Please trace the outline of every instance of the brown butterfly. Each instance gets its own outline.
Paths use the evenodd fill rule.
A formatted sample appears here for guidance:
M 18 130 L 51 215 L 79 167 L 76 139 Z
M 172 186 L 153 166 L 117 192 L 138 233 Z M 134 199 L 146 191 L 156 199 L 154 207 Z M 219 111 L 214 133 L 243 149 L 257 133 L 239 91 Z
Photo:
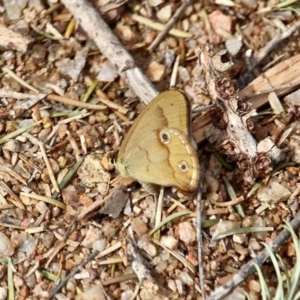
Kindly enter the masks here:
M 160 94 L 154 99 L 150 103 L 142 112 L 138 117 L 128 132 L 119 150 L 115 165 L 122 176 L 126 177 L 130 177 L 140 182 L 163 186 L 173 186 L 184 192 L 194 192 L 198 187 L 200 172 L 199 164 L 196 152 L 191 142 L 192 138 L 190 130 L 191 117 L 190 116 L 190 102 L 182 92 L 174 90 L 169 90 Z

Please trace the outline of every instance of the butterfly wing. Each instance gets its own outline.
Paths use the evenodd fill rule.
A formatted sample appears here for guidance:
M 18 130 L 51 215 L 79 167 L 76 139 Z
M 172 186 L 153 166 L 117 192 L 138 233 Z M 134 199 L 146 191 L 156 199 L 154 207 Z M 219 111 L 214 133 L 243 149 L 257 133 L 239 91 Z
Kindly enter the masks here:
M 176 129 L 170 128 L 166 128 L 158 131 L 154 131 L 142 140 L 136 148 L 130 153 L 128 158 L 130 162 L 127 168 L 129 176 L 138 180 L 141 181 L 164 186 L 174 186 L 183 191 L 190 192 L 196 189 L 199 181 L 200 171 L 198 160 L 195 151 L 186 135 L 182 132 Z
M 184 191 L 194 190 L 198 184 L 199 176 L 199 167 L 197 157 L 193 148 L 190 142 L 190 105 L 188 100 L 185 95 L 178 91 L 166 91 L 157 96 L 143 111 L 136 120 L 128 132 L 120 148 L 116 164 L 116 166 L 122 176 L 129 176 L 137 180 L 165 186 L 175 186 Z M 184 164 L 188 169 L 179 170 Z M 168 140 L 164 140 L 162 134 L 165 134 Z
M 162 93 L 152 100 L 146 108 L 142 112 L 135 121 L 126 135 L 124 140 L 120 148 L 119 153 L 123 153 L 138 144 L 142 135 L 158 129 L 170 127 L 171 128 L 178 128 L 189 136 L 190 134 L 190 103 L 184 94 L 178 91 L 169 90 Z

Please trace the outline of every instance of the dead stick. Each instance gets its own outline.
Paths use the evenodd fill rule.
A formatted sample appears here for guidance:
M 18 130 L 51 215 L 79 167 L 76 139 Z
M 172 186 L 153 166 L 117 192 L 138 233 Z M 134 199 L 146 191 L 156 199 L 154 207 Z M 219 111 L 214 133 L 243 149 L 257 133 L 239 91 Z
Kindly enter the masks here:
M 277 35 L 257 54 L 255 64 L 257 65 L 271 52 L 273 48 L 285 39 L 289 37 L 296 31 L 300 28 L 300 21 L 299 21 L 290 28 L 284 32 L 281 33 Z
M 239 272 L 234 275 L 232 279 L 216 289 L 210 296 L 207 300 L 214 300 L 221 299 L 227 295 L 235 288 L 249 277 L 249 276 L 256 271 L 254 264 L 260 266 L 269 258 L 269 254 L 267 250 L 268 249 L 264 249 L 253 259 L 249 262 L 241 267 Z M 270 246 L 272 252 L 275 252 L 290 236 L 290 232 L 284 228 L 279 234 L 273 241 L 273 242 Z M 298 212 L 295 217 L 290 223 L 290 224 L 295 232 L 300 226 L 300 212 Z
M 83 0 L 72 1 L 74 0 L 63 0 L 61 1 L 79 22 L 82 27 L 89 36 L 95 42 L 101 53 L 108 58 L 115 67 L 120 75 L 125 79 L 132 90 L 140 99 L 144 104 L 148 104 L 158 93 L 152 84 L 136 65 L 132 57 L 123 46 L 115 35 L 114 35 L 109 27 L 102 18 L 98 11 L 97 12 L 89 1 Z
M 65 285 L 68 281 L 76 275 L 87 263 L 91 261 L 100 253 L 99 251 L 95 251 L 88 256 L 88 258 L 81 262 L 76 268 L 71 271 L 71 273 L 60 282 L 49 295 L 47 299 L 47 300 L 51 300 Z

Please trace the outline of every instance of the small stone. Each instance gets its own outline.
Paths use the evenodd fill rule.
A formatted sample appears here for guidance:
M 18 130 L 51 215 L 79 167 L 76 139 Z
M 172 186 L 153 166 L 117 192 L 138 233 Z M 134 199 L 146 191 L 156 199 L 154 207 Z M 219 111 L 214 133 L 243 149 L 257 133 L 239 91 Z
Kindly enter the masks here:
M 69 76 L 76 83 L 82 70 L 85 65 L 89 49 L 86 47 L 81 50 L 76 52 L 75 58 L 71 60 L 72 59 L 66 58 L 62 59 L 56 62 L 55 63 L 56 68 L 57 67 L 61 74 Z
M 241 39 L 239 38 L 234 37 L 234 38 L 229 39 L 225 41 L 225 44 L 226 48 L 230 54 L 232 56 L 236 56 L 239 52 L 243 45 Z
M 176 285 L 174 280 L 168 280 L 168 287 L 171 291 L 175 293 L 176 291 Z
M 0 232 L 0 256 L 3 257 L 9 257 L 14 253 L 13 248 L 10 241 L 6 235 L 4 233 Z
M 14 139 L 10 139 L 12 140 L 9 140 L 4 144 L 2 148 L 7 151 L 12 152 L 20 152 L 20 145 L 18 141 Z
M 33 8 L 38 12 L 42 12 L 45 8 L 45 7 L 42 2 L 41 0 L 29 0 L 28 6 L 29 8 Z
M 164 23 L 168 21 L 169 21 L 170 18 L 172 14 L 172 6 L 174 5 L 170 4 L 168 5 L 166 5 L 160 9 L 157 13 L 157 16 L 158 20 Z
M 26 6 L 27 4 L 27 0 L 4 0 L 3 3 L 6 11 L 6 15 L 9 20 L 15 20 L 20 18 L 22 14 L 22 12 Z
M 187 69 L 181 66 L 180 65 L 178 70 L 179 78 L 184 82 L 186 82 L 190 80 L 190 75 Z
M 187 244 L 189 244 L 195 241 L 196 239 L 196 232 L 195 228 L 193 228 L 190 222 L 182 222 L 178 224 L 176 228 L 175 233 L 179 238 L 182 241 Z
M 119 76 L 116 69 L 109 61 L 105 61 L 101 67 L 101 69 L 97 76 L 97 80 L 107 82 L 111 82 L 113 81 Z
M 155 268 L 156 272 L 160 274 L 162 274 L 166 271 L 168 263 L 165 261 L 158 263 Z
M 154 7 L 158 6 L 163 3 L 164 3 L 164 0 L 148 0 L 149 6 Z
M 92 248 L 95 250 L 96 250 L 100 252 L 104 250 L 106 246 L 106 239 L 99 239 L 101 240 L 96 240 L 93 244 Z
M 49 128 L 45 128 L 41 130 L 41 131 L 38 135 L 40 141 L 45 142 L 49 136 L 52 130 L 50 127 Z
M 111 237 L 115 236 L 116 232 L 116 228 L 113 227 L 113 225 L 112 227 L 110 223 L 105 223 L 102 228 L 103 235 L 107 237 Z
M 259 292 L 261 291 L 261 287 L 259 282 L 255 280 L 250 280 L 248 286 L 250 290 L 254 291 Z
M 0 287 L 0 299 L 2 300 L 9 299 L 7 297 L 8 289 L 4 287 Z
M 144 235 L 148 231 L 148 227 L 146 223 L 140 218 L 142 217 L 135 217 L 137 218 L 133 219 L 132 224 L 131 222 L 132 229 L 139 237 Z
M 130 26 L 126 25 L 122 25 L 121 23 L 118 23 L 114 30 L 114 32 L 123 43 L 124 44 L 130 44 L 135 43 L 135 42 L 137 39 L 137 37 L 135 33 Z
M 171 236 L 162 236 L 160 241 L 161 245 L 170 249 L 172 249 L 172 250 L 177 248 L 178 244 L 178 240 Z
M 233 235 L 233 240 L 235 243 L 242 244 L 247 240 L 247 238 L 246 234 L 237 234 Z
M 149 256 L 154 257 L 157 255 L 157 250 L 156 246 L 151 243 L 148 242 L 144 244 L 143 247 L 143 248 L 145 251 Z
M 213 239 L 218 235 L 224 232 L 238 228 L 240 228 L 240 226 L 239 222 L 230 221 L 224 220 L 220 220 L 213 234 L 212 240 Z
M 103 289 L 100 285 L 94 285 L 86 291 L 75 297 L 75 300 L 103 300 L 107 299 L 107 298 Z
M 30 237 L 19 247 L 19 251 L 22 252 L 27 253 L 25 254 L 32 253 L 33 250 L 35 246 L 36 240 L 35 238 L 31 236 L 32 237 Z
M 49 209 L 46 204 L 45 202 L 41 201 L 39 201 L 35 206 L 35 207 L 39 212 L 42 215 L 46 214 L 47 211 L 49 211 Z
M 94 228 L 90 228 L 87 232 L 85 237 L 84 239 L 81 243 L 81 245 L 88 248 L 92 246 L 95 242 L 101 238 L 101 233 L 99 229 Z
M 83 184 L 90 188 L 94 187 L 99 183 L 109 183 L 111 174 L 105 170 L 101 162 L 102 160 L 102 155 L 98 154 L 91 154 L 86 156 L 84 161 L 80 168 L 79 167 L 78 174 L 80 179 Z
M 272 177 L 268 183 L 267 186 L 263 186 L 258 190 L 257 195 L 257 199 L 262 202 L 269 204 L 274 204 L 288 200 L 291 194 L 291 191 L 281 184 L 280 184 L 276 178 Z
M 183 283 L 189 286 L 192 286 L 194 284 L 194 280 L 191 277 L 187 272 L 183 272 L 179 271 L 178 278 L 180 278 Z
M 164 78 L 165 74 L 165 66 L 154 61 L 155 62 L 150 63 L 150 64 L 147 70 L 146 74 L 150 81 L 154 82 L 158 82 L 162 80 Z
M 263 217 L 258 216 L 254 218 L 253 227 L 265 227 L 266 225 L 265 219 L 261 218 Z M 261 241 L 265 241 L 266 238 L 268 234 L 268 232 L 264 231 L 260 232 L 253 233 L 256 238 L 257 239 Z
M 299 106 L 300 93 L 300 89 L 297 89 L 297 90 L 293 92 L 288 94 L 288 95 L 283 98 L 283 101 L 290 107 Z
M 300 164 L 300 144 L 299 137 L 297 136 L 291 136 L 288 146 L 290 150 L 293 154 L 291 158 L 292 161 L 298 164 Z
M 239 287 L 237 287 L 237 288 L 233 290 L 233 292 L 229 295 L 226 297 L 222 299 L 227 300 L 233 300 L 231 299 L 238 300 L 244 300 L 245 298 L 245 290 L 243 288 Z

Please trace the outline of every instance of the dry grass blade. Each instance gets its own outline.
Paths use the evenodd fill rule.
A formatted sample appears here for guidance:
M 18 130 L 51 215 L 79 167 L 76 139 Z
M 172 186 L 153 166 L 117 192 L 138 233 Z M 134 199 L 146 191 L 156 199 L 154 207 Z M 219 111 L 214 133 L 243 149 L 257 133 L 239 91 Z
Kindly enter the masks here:
M 21 196 L 28 197 L 34 199 L 38 201 L 43 201 L 43 202 L 51 204 L 56 206 L 64 210 L 66 209 L 66 205 L 62 202 L 45 196 L 37 195 L 37 194 L 21 192 L 20 195 Z
M 39 144 L 39 145 L 41 152 L 43 158 L 46 166 L 47 168 L 48 173 L 52 184 L 55 192 L 59 193 L 60 191 L 56 180 L 50 163 L 45 150 L 44 145 L 41 141 Z
M 39 167 L 35 164 L 26 158 L 26 156 L 22 155 L 24 154 L 19 153 L 18 156 L 21 160 L 34 169 L 38 172 L 41 173 L 42 171 L 40 167 Z
M 138 22 L 149 27 L 150 28 L 160 31 L 164 30 L 165 25 L 158 22 L 154 22 L 149 19 L 146 18 L 139 15 L 133 14 L 132 17 L 133 20 Z M 194 36 L 191 33 L 176 29 L 171 29 L 169 32 L 169 34 L 177 37 L 184 38 L 191 38 Z
M 299 104 L 300 61 L 298 5 L 288 0 L 274 6 L 265 1 L 237 5 L 234 1 L 225 0 L 200 2 L 186 0 L 112 1 L 62 0 L 51 6 L 49 1 L 30 1 L 23 8 L 18 1 L 1 1 L 3 18 L 9 26 L 3 35 L 19 31 L 32 38 L 30 51 L 16 52 L 18 45 L 5 41 L 6 47 L 0 54 L 3 70 L 0 93 L 0 183 L 1 242 L 7 242 L 7 247 L 1 247 L 2 260 L 0 295 L 12 298 L 62 298 L 163 299 L 145 281 L 143 271 L 138 277 L 133 272 L 132 264 L 126 255 L 125 241 L 130 238 L 128 229 L 132 228 L 136 242 L 136 257 L 147 257 L 144 269 L 159 283 L 161 279 L 164 284 L 158 291 L 173 299 L 222 299 L 229 294 L 228 299 L 243 298 L 246 291 L 254 300 L 260 296 L 260 282 L 255 272 L 254 263 L 261 265 L 269 256 L 260 243 L 265 242 L 282 257 L 281 277 L 283 285 L 290 287 L 300 280 L 294 272 L 299 250 L 286 233 L 279 231 L 284 219 L 299 218 L 300 173 Z M 199 170 L 203 178 L 202 196 L 186 195 L 172 187 L 161 193 L 155 222 L 156 199 L 128 178 L 120 181 L 108 162 L 103 162 L 108 153 L 116 153 L 130 126 L 148 103 L 160 92 L 171 87 L 185 92 L 194 109 L 192 131 L 197 143 L 208 140 L 216 148 L 215 155 L 207 144 L 198 144 L 198 156 L 208 164 Z M 257 156 L 251 156 L 250 163 L 241 152 L 232 153 L 235 145 L 243 144 L 245 135 L 239 128 L 243 125 L 254 136 Z M 203 66 L 198 59 L 199 48 L 211 44 L 211 64 L 203 77 Z M 237 143 L 217 143 L 213 129 L 219 129 L 221 139 L 229 131 Z M 147 158 L 161 167 L 150 140 L 144 148 Z M 275 279 L 267 276 L 270 298 L 278 299 Z M 97 159 L 82 172 L 77 170 L 84 158 L 97 154 Z M 252 182 L 242 182 L 245 169 L 254 164 Z M 279 149 L 280 158 L 260 156 L 267 148 L 273 153 Z M 276 273 L 269 262 L 261 270 L 261 275 Z M 158 113 L 162 126 L 170 127 L 163 114 Z M 152 135 L 141 130 L 136 142 Z M 153 28 L 134 20 L 142 16 Z M 222 232 L 223 240 L 211 241 L 218 232 Z M 93 171 L 100 162 L 108 169 Z M 274 145 L 259 143 L 266 138 L 273 141 Z M 235 211 L 237 203 L 241 205 L 245 213 Z M 293 227 L 299 227 L 299 219 L 292 221 Z M 242 150 L 255 152 L 248 144 Z M 225 232 L 224 227 L 240 229 Z M 216 158 L 219 153 L 225 155 L 223 160 Z M 189 38 L 182 38 L 168 33 L 175 33 Z M 288 299 L 300 296 L 299 291 Z M 167 162 L 171 151 L 164 155 Z M 257 175 L 267 165 L 268 170 Z M 143 160 L 136 168 L 145 166 Z M 224 66 L 232 66 L 224 73 Z M 213 83 L 213 91 L 206 87 Z M 292 274 L 296 282 L 288 280 Z M 257 10 L 269 11 L 262 15 Z M 137 161 L 141 149 L 137 148 Z M 227 63 L 229 56 L 234 64 Z M 241 92 L 235 92 L 248 84 Z M 293 3 L 291 7 L 279 8 Z M 215 70 L 219 76 L 212 77 Z
M 125 115 L 128 111 L 128 109 L 127 109 L 122 106 L 118 105 L 118 104 L 113 102 L 109 100 L 106 96 L 100 89 L 95 87 L 96 93 L 98 97 L 97 100 L 98 100 L 104 104 L 108 107 L 118 111 L 119 112 Z M 85 77 L 85 82 L 91 86 L 92 86 L 93 82 L 89 77 Z
M 8 288 L 8 300 L 14 300 L 15 298 L 14 284 L 13 277 L 13 266 L 12 262 L 10 258 L 8 258 L 7 261 L 7 270 Z
M 163 207 L 163 206 L 164 188 L 161 188 L 160 191 L 158 198 L 157 205 L 156 204 L 155 221 L 155 227 L 159 226 L 160 222 L 161 222 Z M 154 234 L 153 239 L 158 240 L 160 239 L 160 232 L 158 229 Z
M 183 210 L 169 216 L 161 221 L 158 225 L 153 228 L 149 234 L 150 235 L 151 235 L 161 228 L 163 226 L 169 222 L 170 222 L 175 219 L 192 213 L 191 211 L 187 210 Z
M 185 10 L 191 3 L 192 2 L 187 0 L 182 3 L 182 4 L 177 10 L 170 20 L 167 23 L 163 29 L 157 36 L 150 46 L 148 48 L 149 51 L 153 51 L 159 44 L 166 34 L 170 31 L 172 27 L 178 20 L 181 16 Z
M 14 207 L 14 205 L 8 204 L 0 204 L 0 210 L 5 210 L 10 209 Z
M 0 144 L 2 144 L 9 140 L 14 138 L 20 135 L 36 126 L 42 123 L 44 121 L 42 120 L 41 120 L 37 122 L 29 125 L 22 128 L 20 128 L 0 138 Z
M 11 228 L 21 230 L 26 230 L 27 228 L 27 227 L 15 225 L 3 223 L 0 223 L 0 226 L 7 228 Z
M 237 196 L 232 186 L 229 181 L 228 181 L 226 177 L 223 177 L 224 183 L 229 195 L 230 195 L 230 197 L 233 201 L 237 201 Z M 241 217 L 245 217 L 245 214 L 241 205 L 239 204 L 237 204 L 236 208 L 238 212 L 241 216 Z
M 10 189 L 6 183 L 1 180 L 0 181 L 0 185 L 4 191 L 6 191 L 10 196 L 10 198 L 8 198 L 8 201 L 12 202 L 14 205 L 21 209 L 25 209 L 25 207 L 24 205 L 16 194 Z
M 190 270 L 193 274 L 195 273 L 195 269 L 193 265 L 180 254 L 175 251 L 168 248 L 162 245 L 161 244 L 159 241 L 155 240 L 152 241 L 167 251 L 173 256 L 181 262 L 182 262 L 185 267 Z
M 272 92 L 268 94 L 269 103 L 275 114 L 279 114 L 285 111 L 278 97 L 275 92 Z M 268 89 L 272 87 L 268 79 L 266 77 L 265 79 L 265 83 Z
M 130 274 L 125 274 L 121 276 L 119 276 L 115 278 L 108 279 L 104 281 L 102 281 L 102 285 L 104 286 L 108 286 L 109 285 L 118 283 L 123 282 L 130 280 L 132 280 L 137 279 L 137 275 L 134 273 Z
M 215 241 L 233 235 L 245 233 L 265 232 L 269 231 L 271 232 L 275 229 L 272 227 L 245 227 L 243 228 L 238 228 L 226 231 L 227 232 L 223 232 L 213 237 L 212 240 Z
M 66 243 L 62 242 L 58 244 L 53 251 L 45 264 L 45 266 L 46 270 L 49 266 L 49 265 L 51 262 L 56 256 L 66 245 Z
M 25 232 L 29 234 L 33 234 L 42 232 L 46 229 L 45 228 L 44 226 L 41 226 L 37 227 L 31 227 L 26 229 Z
M 84 160 L 85 157 L 84 156 L 80 158 L 68 172 L 66 176 L 64 178 L 60 183 L 59 186 L 59 190 L 63 189 L 72 177 L 77 171 L 80 166 Z M 54 192 L 52 195 L 52 198 L 57 198 L 59 194 L 58 192 Z
M 244 196 L 240 196 L 233 200 L 225 202 L 221 202 L 213 201 L 213 204 L 217 206 L 222 207 L 234 206 L 244 201 L 245 200 Z
M 6 66 L 5 65 L 2 69 L 2 71 L 8 74 L 23 86 L 26 88 L 27 88 L 37 94 L 39 93 L 39 90 L 36 89 L 23 80 L 12 71 Z
M 17 179 L 17 180 L 25 185 L 28 183 L 18 174 L 13 170 L 12 171 L 11 167 L 7 167 L 5 164 L 0 161 L 0 166 L 9 174 L 13 177 Z
M 47 96 L 47 99 L 55 101 L 68 105 L 72 105 L 72 106 L 84 108 L 94 110 L 104 110 L 108 107 L 103 105 L 98 105 L 86 103 L 79 101 L 74 100 L 64 97 L 59 96 L 52 94 L 51 94 Z
M 114 252 L 120 248 L 121 248 L 122 245 L 121 242 L 118 242 L 113 245 L 114 246 L 109 247 L 106 249 L 100 252 L 98 252 L 98 257 L 103 257 L 113 252 Z
M 110 258 L 112 259 L 103 260 L 99 262 L 99 265 L 109 265 L 114 264 L 123 263 L 123 260 L 120 258 Z

